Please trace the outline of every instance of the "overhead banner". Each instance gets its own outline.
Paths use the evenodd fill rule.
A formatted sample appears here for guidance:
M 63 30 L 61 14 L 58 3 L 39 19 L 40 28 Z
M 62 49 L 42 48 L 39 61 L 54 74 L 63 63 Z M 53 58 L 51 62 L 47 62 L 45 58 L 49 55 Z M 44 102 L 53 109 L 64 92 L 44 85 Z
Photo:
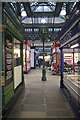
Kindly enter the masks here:
M 5 87 L 7 87 L 12 81 L 13 83 L 13 63 L 12 56 L 13 48 L 12 41 L 12 37 L 7 33 L 5 33 Z

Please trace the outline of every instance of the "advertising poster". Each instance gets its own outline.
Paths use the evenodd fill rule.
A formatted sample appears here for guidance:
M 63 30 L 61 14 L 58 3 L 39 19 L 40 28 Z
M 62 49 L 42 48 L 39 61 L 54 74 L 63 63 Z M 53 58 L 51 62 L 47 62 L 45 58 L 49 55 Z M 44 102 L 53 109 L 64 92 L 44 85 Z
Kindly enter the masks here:
M 13 68 L 12 70 L 13 65 L 11 64 L 13 64 L 12 59 L 12 47 L 13 49 L 12 41 L 12 37 L 7 33 L 5 33 L 5 87 L 7 87 L 12 81 L 13 83 Z

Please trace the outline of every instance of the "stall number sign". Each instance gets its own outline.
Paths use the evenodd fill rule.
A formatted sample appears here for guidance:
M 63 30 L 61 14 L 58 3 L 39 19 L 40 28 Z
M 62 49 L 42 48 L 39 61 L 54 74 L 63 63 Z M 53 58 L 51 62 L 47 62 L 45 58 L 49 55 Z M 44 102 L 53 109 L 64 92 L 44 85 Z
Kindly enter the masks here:
M 12 81 L 13 83 L 13 76 L 12 63 L 13 65 L 12 58 L 12 47 L 13 49 L 12 42 L 12 38 L 9 34 L 5 33 L 5 87 L 7 87 Z
M 73 58 L 72 54 L 64 54 L 64 62 L 66 62 L 68 64 L 72 64 L 73 60 Z

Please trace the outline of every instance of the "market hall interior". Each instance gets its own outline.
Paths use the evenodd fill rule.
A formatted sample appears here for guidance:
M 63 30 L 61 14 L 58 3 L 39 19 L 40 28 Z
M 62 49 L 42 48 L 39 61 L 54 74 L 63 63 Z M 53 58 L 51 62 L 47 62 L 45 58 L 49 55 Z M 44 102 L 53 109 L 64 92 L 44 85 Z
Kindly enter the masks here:
M 20 119 L 24 118 L 27 119 L 31 118 L 55 119 L 75 119 L 80 118 L 80 1 L 74 2 L 52 2 L 48 1 L 38 2 L 34 1 L 30 2 L 19 2 L 13 1 L 15 2 L 0 2 L 0 6 L 1 12 L 0 17 L 2 17 L 2 21 L 0 27 L 0 33 L 1 37 L 0 44 L 0 81 L 1 79 L 0 90 L 1 94 L 0 95 L 1 100 L 0 101 L 0 118 L 4 120 L 5 119 L 15 119 L 13 118 Z

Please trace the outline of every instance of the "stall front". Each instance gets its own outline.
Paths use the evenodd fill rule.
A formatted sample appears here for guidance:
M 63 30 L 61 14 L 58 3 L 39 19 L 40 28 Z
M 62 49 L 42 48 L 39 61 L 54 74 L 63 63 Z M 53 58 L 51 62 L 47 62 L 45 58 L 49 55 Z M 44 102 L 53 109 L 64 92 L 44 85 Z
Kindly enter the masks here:
M 40 66 L 39 65 L 39 49 L 37 47 L 36 52 L 36 67 Z
M 54 42 L 54 44 L 52 48 L 52 59 L 51 70 L 52 74 L 55 74 L 56 75 L 60 73 L 60 49 L 59 51 L 60 43 L 58 42 Z
M 24 62 L 24 73 L 28 73 L 31 69 L 31 44 L 28 44 L 27 39 L 24 43 L 23 56 L 24 61 L 23 59 Z
M 61 76 L 60 87 L 68 91 L 69 94 L 72 100 L 73 100 L 77 107 L 78 113 L 80 109 L 80 15 L 79 6 L 76 6 L 76 8 L 74 12 L 73 11 L 73 16 L 71 16 L 67 23 L 62 30 L 60 34 L 60 38 L 61 44 L 60 48 L 61 54 Z
M 31 46 L 31 69 L 35 69 L 36 67 L 36 55 L 35 46 Z
M 6 2 L 7 3 L 3 3 L 3 24 L 5 27 L 5 28 L 2 32 L 3 37 L 2 35 L 3 40 L 2 38 L 3 46 L 3 69 L 2 67 L 3 74 L 4 80 L 3 78 L 2 85 L 2 108 L 3 112 L 2 116 L 3 118 L 6 117 L 9 112 L 10 108 L 11 109 L 22 90 L 24 86 L 23 68 L 23 41 L 24 29 L 21 23 L 18 18 L 18 16 L 16 16 L 15 12 L 12 7 L 11 4 Z

